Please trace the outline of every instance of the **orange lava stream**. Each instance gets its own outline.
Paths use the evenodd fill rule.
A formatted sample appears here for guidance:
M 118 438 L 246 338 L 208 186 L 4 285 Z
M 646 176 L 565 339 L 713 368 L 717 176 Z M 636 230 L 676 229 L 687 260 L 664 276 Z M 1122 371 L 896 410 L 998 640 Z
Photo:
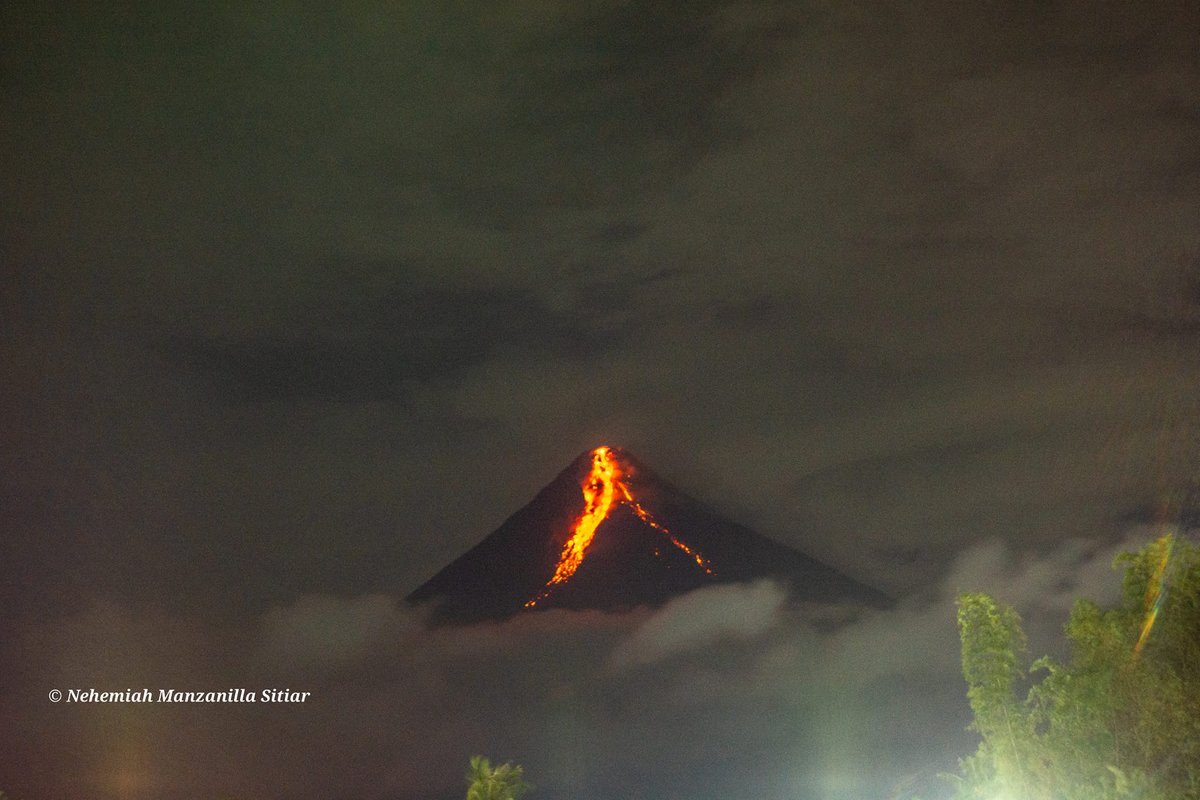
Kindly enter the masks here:
M 619 465 L 610 448 L 602 445 L 592 452 L 592 468 L 581 486 L 585 501 L 584 511 L 573 525 L 571 536 L 565 544 L 553 575 L 539 594 L 524 604 L 529 609 L 549 595 L 553 587 L 567 581 L 581 565 L 600 525 L 617 505 L 628 505 L 642 521 L 662 533 L 679 549 L 690 556 L 702 570 L 712 575 L 709 562 L 673 535 L 668 529 L 656 522 L 647 510 L 633 498 Z
M 668 529 L 656 522 L 640 504 L 630 498 L 628 502 L 639 518 L 649 525 L 662 533 L 679 549 L 688 555 L 708 574 L 712 574 L 712 570 L 708 561 L 700 554 L 690 548 L 671 533 Z
M 572 536 L 565 545 L 554 575 L 548 584 L 559 584 L 571 577 L 579 567 L 600 523 L 607 517 L 613 506 L 618 486 L 617 467 L 608 448 L 602 447 L 594 450 L 592 469 L 582 488 L 585 499 L 585 510 L 574 525 Z

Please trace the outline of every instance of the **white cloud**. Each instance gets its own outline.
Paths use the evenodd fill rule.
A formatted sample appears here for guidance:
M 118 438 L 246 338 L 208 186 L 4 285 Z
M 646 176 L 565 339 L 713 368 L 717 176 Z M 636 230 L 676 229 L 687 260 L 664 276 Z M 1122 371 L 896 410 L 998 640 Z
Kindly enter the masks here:
M 776 623 L 778 613 L 786 598 L 786 591 L 767 579 L 746 585 L 726 585 L 698 590 L 673 600 L 644 622 L 627 638 L 618 645 L 611 655 L 611 663 L 618 668 L 656 662 L 674 654 L 697 650 L 723 638 L 753 638 L 768 630 Z
M 457 782 L 467 755 L 478 752 L 524 764 L 532 781 L 550 791 L 566 786 L 590 791 L 613 775 L 633 775 L 648 758 L 665 766 L 639 780 L 680 782 L 707 796 L 738 776 L 746 793 L 770 800 L 815 792 L 825 800 L 878 796 L 903 775 L 917 775 L 918 784 L 937 788 L 935 776 L 974 746 L 963 729 L 969 717 L 959 663 L 953 599 L 959 590 L 986 590 L 1017 606 L 1032 632 L 1034 656 L 1060 637 L 1070 600 L 1085 595 L 1102 602 L 1114 599 L 1121 575 L 1109 567 L 1115 551 L 1139 547 L 1159 532 L 1138 528 L 1124 542 L 1101 546 L 1074 540 L 1039 555 L 990 541 L 963 552 L 930 598 L 864 614 L 838 627 L 784 601 L 783 589 L 769 582 L 715 587 L 682 596 L 661 608 L 622 615 L 552 611 L 463 628 L 424 628 L 420 618 L 388 596 L 308 596 L 271 610 L 240 629 L 200 627 L 166 615 L 107 605 L 27 630 L 13 646 L 33 668 L 0 694 L 0 711 L 27 733 L 15 754 L 32 763 L 104 764 L 121 756 L 106 745 L 113 730 L 139 730 L 155 748 L 137 756 L 164 796 L 181 785 L 196 793 L 287 794 L 304 799 L 338 792 L 364 796 L 434 795 Z M 314 694 L 306 708 L 193 714 L 180 726 L 176 708 L 62 707 L 54 713 L 88 714 L 88 724 L 70 736 L 46 709 L 45 691 L 56 686 L 222 688 L 279 683 Z M 192 776 L 182 766 L 197 757 L 229 766 L 224 775 Z M 372 742 L 366 750 L 330 748 L 333 741 Z M 610 787 L 594 796 L 616 797 L 629 786 Z

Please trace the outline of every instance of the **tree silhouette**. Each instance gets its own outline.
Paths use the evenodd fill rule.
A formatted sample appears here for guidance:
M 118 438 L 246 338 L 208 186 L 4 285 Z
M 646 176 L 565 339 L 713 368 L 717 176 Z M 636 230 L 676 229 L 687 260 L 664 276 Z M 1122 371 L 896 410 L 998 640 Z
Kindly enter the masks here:
M 984 594 L 960 595 L 958 619 L 962 642 L 963 672 L 974 717 L 973 727 L 983 738 L 977 753 L 961 762 L 955 800 L 1114 800 L 1118 797 L 1145 800 L 1200 800 L 1200 549 L 1167 535 L 1137 552 L 1117 558 L 1126 568 L 1121 606 L 1106 611 L 1085 600 L 1077 601 L 1066 628 L 1072 656 L 1064 664 L 1047 657 L 1035 661 L 1028 672 L 1042 675 L 1021 701 L 1015 689 L 1025 676 L 1024 637 L 1016 612 Z
M 507 763 L 493 768 L 487 758 L 480 756 L 471 756 L 466 777 L 468 785 L 466 800 L 518 800 L 533 787 L 523 781 L 523 768 Z

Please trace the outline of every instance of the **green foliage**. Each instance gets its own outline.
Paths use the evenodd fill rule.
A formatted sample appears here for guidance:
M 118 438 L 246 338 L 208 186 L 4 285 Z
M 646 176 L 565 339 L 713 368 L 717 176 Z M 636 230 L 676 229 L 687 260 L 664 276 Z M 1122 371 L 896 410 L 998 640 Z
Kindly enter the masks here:
M 1034 662 L 1029 671 L 1040 678 L 1021 700 L 1016 689 L 1024 674 L 1025 639 L 1016 613 L 983 593 L 960 596 L 958 618 L 962 643 L 963 671 L 974 716 L 973 728 L 983 736 L 978 753 L 962 761 L 959 775 L 954 776 L 956 800 L 1200 800 L 1200 549 L 1168 536 L 1117 560 L 1125 566 L 1122 604 L 1108 611 L 1082 599 L 1075 606 L 1065 630 L 1072 652 L 1066 664 L 1047 657 Z
M 480 756 L 471 756 L 466 777 L 468 785 L 466 800 L 518 800 L 533 787 L 523 781 L 523 768 L 507 763 L 493 768 L 487 758 Z
M 992 797 L 999 791 L 1026 793 L 1026 763 L 1029 757 L 1025 746 L 1032 732 L 1032 717 L 1016 699 L 1014 687 L 1023 672 L 1021 664 L 1025 651 L 1025 638 L 1015 610 L 1000 605 L 985 594 L 962 594 L 958 604 L 958 621 L 962 642 L 962 666 L 974 719 L 972 726 L 983 738 L 981 749 L 964 767 L 972 777 L 972 783 L 983 792 L 966 795 Z

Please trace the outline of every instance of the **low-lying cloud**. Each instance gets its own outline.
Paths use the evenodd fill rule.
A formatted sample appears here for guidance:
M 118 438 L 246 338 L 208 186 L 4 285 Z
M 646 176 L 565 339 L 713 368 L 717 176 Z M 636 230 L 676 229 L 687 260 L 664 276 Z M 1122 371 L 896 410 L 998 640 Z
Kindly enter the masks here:
M 0 785 L 17 797 L 83 794 L 97 798 L 184 798 L 221 796 L 413 798 L 458 796 L 465 759 L 476 752 L 523 763 L 542 797 L 714 797 L 737 789 L 763 797 L 881 798 L 902 784 L 936 797 L 936 775 L 973 747 L 958 659 L 953 600 L 960 590 L 986 590 L 1015 605 L 1027 621 L 1035 654 L 1055 645 L 1070 602 L 1081 595 L 1106 603 L 1118 596 L 1119 574 L 1110 567 L 1116 551 L 1138 547 L 1158 532 L 1142 527 L 1111 546 L 1072 540 L 1036 557 L 993 541 L 964 551 L 932 594 L 831 625 L 827 616 L 785 603 L 784 590 L 768 581 L 700 590 L 656 609 L 622 615 L 555 611 L 462 628 L 428 628 L 421 614 L 386 595 L 300 597 L 240 627 L 220 628 L 102 603 L 66 618 L 25 627 L 16 646 L 22 665 L 0 697 L 9 760 Z M 132 705 L 49 703 L 50 688 L 205 690 L 287 688 L 313 693 L 299 705 Z
M 615 667 L 653 663 L 674 654 L 692 652 L 723 638 L 751 639 L 761 635 L 776 623 L 778 612 L 786 600 L 786 591 L 771 581 L 763 580 L 747 585 L 728 585 L 705 588 L 674 599 L 640 625 L 613 650 L 611 661 Z

